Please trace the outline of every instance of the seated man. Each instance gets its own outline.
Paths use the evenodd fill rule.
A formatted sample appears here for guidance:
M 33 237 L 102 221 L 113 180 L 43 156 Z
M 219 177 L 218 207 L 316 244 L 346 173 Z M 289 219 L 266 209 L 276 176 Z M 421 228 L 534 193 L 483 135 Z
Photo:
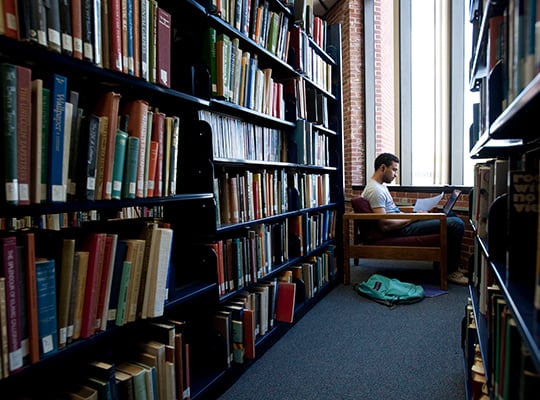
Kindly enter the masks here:
M 401 212 L 395 203 L 386 185 L 391 182 L 396 178 L 399 164 L 399 158 L 393 154 L 387 153 L 382 153 L 376 158 L 374 166 L 375 170 L 371 178 L 363 191 L 362 195 L 369 203 L 374 213 L 397 213 Z M 450 215 L 447 220 L 448 254 L 448 281 L 462 285 L 468 285 L 468 279 L 458 268 L 461 250 L 461 245 L 464 232 L 464 222 L 458 217 Z M 382 231 L 397 236 L 407 236 L 438 233 L 440 228 L 440 222 L 437 220 L 424 220 L 420 221 L 402 220 L 392 220 L 386 219 L 380 221 Z

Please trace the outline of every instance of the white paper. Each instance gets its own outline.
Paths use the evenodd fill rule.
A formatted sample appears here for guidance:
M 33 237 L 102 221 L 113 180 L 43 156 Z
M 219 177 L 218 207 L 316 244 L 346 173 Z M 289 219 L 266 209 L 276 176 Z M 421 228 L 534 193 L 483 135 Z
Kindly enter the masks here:
M 416 203 L 413 210 L 415 212 L 420 212 L 422 211 L 427 212 L 429 211 L 438 204 L 441 199 L 442 199 L 444 192 L 441 192 L 441 194 L 433 197 L 427 198 L 421 198 L 417 199 Z

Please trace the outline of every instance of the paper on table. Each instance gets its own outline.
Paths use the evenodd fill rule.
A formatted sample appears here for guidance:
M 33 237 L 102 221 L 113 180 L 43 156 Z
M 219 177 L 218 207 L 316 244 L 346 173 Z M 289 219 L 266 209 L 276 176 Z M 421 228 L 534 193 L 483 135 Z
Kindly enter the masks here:
M 413 209 L 414 213 L 415 212 L 423 211 L 426 212 L 430 210 L 437 205 L 442 198 L 444 193 L 445 192 L 441 192 L 441 194 L 433 197 L 427 198 L 421 198 L 417 199 L 416 203 Z

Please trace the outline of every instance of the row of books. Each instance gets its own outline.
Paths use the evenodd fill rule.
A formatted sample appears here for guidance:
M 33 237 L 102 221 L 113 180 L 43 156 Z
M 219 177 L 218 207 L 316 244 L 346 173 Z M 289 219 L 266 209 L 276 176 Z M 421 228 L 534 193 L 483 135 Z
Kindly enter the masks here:
M 210 72 L 213 96 L 227 100 L 239 105 L 280 119 L 284 119 L 285 113 L 283 98 L 283 85 L 272 78 L 272 68 L 259 69 L 258 56 L 240 48 L 239 39 L 235 38 L 231 40 L 229 36 L 223 33 L 217 34 L 216 29 L 209 27 L 206 32 L 204 53 L 203 57 Z
M 213 0 L 211 7 L 211 12 L 224 20 L 237 30 L 243 33 L 257 43 L 282 60 L 287 61 L 289 38 L 289 18 L 285 12 L 279 11 L 272 11 L 269 6 L 269 1 L 265 0 L 222 0 L 224 1 Z
M 0 67 L 3 92 L 2 108 L 4 136 L 3 191 L 4 201 L 11 204 L 25 204 L 45 202 L 66 202 L 68 197 L 92 200 L 161 196 L 176 194 L 176 175 L 178 152 L 179 118 L 175 116 L 167 116 L 156 109 L 151 109 L 145 100 L 130 101 L 120 110 L 120 94 L 112 91 L 103 94 L 91 110 L 85 110 L 86 105 L 80 104 L 78 91 L 68 89 L 68 79 L 56 73 L 47 81 L 32 78 L 32 70 L 21 66 L 4 63 Z
M 515 99 L 524 88 L 533 80 L 540 68 L 540 53 L 538 43 L 538 39 L 540 15 L 537 9 L 539 6 L 535 0 L 510 0 L 504 12 L 489 17 L 488 40 L 486 55 L 489 75 L 488 95 L 489 101 L 489 122 L 493 121 L 511 101 Z
M 540 285 L 534 283 L 538 281 L 537 270 L 538 261 L 536 250 L 540 235 L 538 235 L 538 211 L 540 200 L 538 187 L 539 171 L 538 157 L 532 152 L 517 160 L 493 160 L 475 165 L 475 190 L 473 194 L 473 206 L 471 212 L 472 220 L 477 226 L 479 236 L 487 240 L 491 259 L 497 261 L 506 262 L 506 283 L 514 282 L 530 286 L 531 291 L 536 291 L 535 300 L 535 307 L 540 308 Z
M 297 122 L 297 120 L 306 120 L 315 124 L 321 125 L 327 128 L 329 127 L 328 104 L 328 98 L 313 87 L 306 85 L 306 81 L 301 77 L 287 79 L 283 81 L 284 85 L 284 90 L 286 113 L 286 120 L 293 122 Z
M 199 119 L 205 121 L 210 125 L 212 133 L 212 149 L 214 158 L 221 158 L 243 160 L 253 160 L 275 162 L 284 161 L 282 154 L 284 135 L 283 131 L 273 128 L 260 126 L 240 119 L 206 110 L 199 110 Z
M 256 225 L 248 230 L 245 236 L 223 239 L 210 243 L 205 243 L 204 246 L 210 249 L 215 254 L 217 271 L 219 292 L 221 296 L 246 287 L 257 282 L 277 269 L 281 265 L 291 259 L 309 254 L 334 237 L 335 233 L 335 222 L 336 214 L 334 210 L 327 210 L 316 213 L 292 216 L 283 221 Z M 311 280 L 318 283 L 327 282 L 333 271 L 326 259 L 321 265 L 317 265 L 317 279 Z
M 486 368 L 486 375 L 492 392 L 496 398 L 534 398 L 540 387 L 540 375 L 535 367 L 528 350 L 522 340 L 518 327 L 500 290 L 495 284 L 488 288 L 488 307 L 486 315 L 489 335 L 488 364 Z
M 295 265 L 290 268 L 279 273 L 277 277 L 257 282 L 237 291 L 232 299 L 226 301 L 214 316 L 213 325 L 215 331 L 222 340 L 222 349 L 221 353 L 223 367 L 229 368 L 233 363 L 241 364 L 246 360 L 254 359 L 256 354 L 256 340 L 271 331 L 278 322 L 291 324 L 294 320 L 295 306 L 310 298 L 330 280 L 335 267 L 334 249 L 330 248 L 320 255 L 311 257 L 300 265 Z
M 303 120 L 299 120 L 295 128 L 288 138 L 287 145 L 287 160 L 290 162 L 305 165 L 321 166 L 326 167 L 330 166 L 330 143 L 328 135 L 318 130 L 316 126 L 310 122 Z
M 100 0 L 75 0 L 67 2 L 54 1 L 50 4 L 41 2 L 21 2 L 14 0 L 7 0 L 4 5 L 0 26 L 0 34 L 16 39 L 34 42 L 56 52 L 93 63 L 98 66 L 136 76 L 170 88 L 171 78 L 170 62 L 172 21 L 171 15 L 157 4 L 157 0 L 114 0 L 110 1 Z
M 81 400 L 86 399 L 109 399 L 113 400 L 130 399 L 144 399 L 148 400 L 171 399 L 189 399 L 191 383 L 190 370 L 190 346 L 185 337 L 185 322 L 165 319 L 149 322 L 143 326 L 135 339 L 128 346 L 128 355 L 113 361 L 95 360 L 79 366 L 75 366 L 76 373 L 72 373 L 72 381 L 68 383 L 63 382 L 65 398 Z
M 216 216 L 218 224 L 232 224 L 250 221 L 281 214 L 285 212 L 311 208 L 330 204 L 330 174 L 314 174 L 295 172 L 287 172 L 283 169 L 277 170 L 264 169 L 255 171 L 245 170 L 240 173 L 224 172 L 214 178 L 214 192 L 217 202 Z
M 113 233 L 90 233 L 84 238 L 62 240 L 60 245 L 54 246 L 53 257 L 37 257 L 34 233 L 26 233 L 1 238 L 3 292 L 0 325 L 2 329 L 2 360 L 10 365 L 3 369 L 4 376 L 17 372 L 27 363 L 32 363 L 51 355 L 79 338 L 87 338 L 114 325 L 120 325 L 140 319 L 159 317 L 163 314 L 166 294 L 170 255 L 172 246 L 172 230 L 151 222 L 141 234 L 142 239 L 122 239 Z
M 331 92 L 332 82 L 331 76 L 332 74 L 332 65 L 325 61 L 325 59 L 310 45 L 308 35 L 300 27 L 296 26 L 291 28 L 290 33 L 291 33 L 289 62 L 295 70 L 303 74 L 303 76 L 314 83 L 321 88 L 328 92 Z
M 5 231 L 39 230 L 41 229 L 58 231 L 64 228 L 73 228 L 82 227 L 86 222 L 95 221 L 103 221 L 110 218 L 110 215 L 104 217 L 100 210 L 90 210 L 86 211 L 80 211 L 50 214 L 35 216 L 26 216 L 18 218 L 14 217 L 10 218 L 0 218 L 0 230 Z M 163 210 L 163 206 L 157 205 L 152 206 L 141 206 L 123 207 L 117 211 L 112 219 L 124 219 L 147 218 L 162 219 L 164 215 Z

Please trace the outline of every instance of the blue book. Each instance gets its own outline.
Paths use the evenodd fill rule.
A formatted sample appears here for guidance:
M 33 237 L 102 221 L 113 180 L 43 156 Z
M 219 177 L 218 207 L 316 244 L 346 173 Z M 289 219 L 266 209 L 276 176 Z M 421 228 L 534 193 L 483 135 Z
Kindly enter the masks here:
M 57 317 L 55 265 L 54 259 L 49 259 L 45 260 L 37 260 L 35 264 L 36 268 L 37 301 L 38 313 L 38 327 L 39 335 L 40 357 L 50 356 L 58 351 L 58 334 Z
M 67 78 L 58 74 L 54 74 L 49 85 L 50 93 L 49 134 L 49 155 L 48 176 L 49 180 L 48 185 L 48 200 L 52 202 L 62 202 L 66 200 L 66 188 L 63 184 L 62 175 L 64 159 L 64 129 L 65 107 L 67 92 Z

